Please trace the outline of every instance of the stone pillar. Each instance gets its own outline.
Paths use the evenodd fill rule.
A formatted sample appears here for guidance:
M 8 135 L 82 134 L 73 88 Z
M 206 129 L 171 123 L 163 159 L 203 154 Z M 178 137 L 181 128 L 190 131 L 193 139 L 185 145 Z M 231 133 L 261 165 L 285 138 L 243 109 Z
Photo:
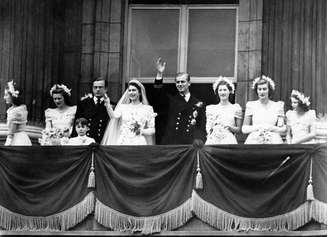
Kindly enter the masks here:
M 109 95 L 112 101 L 117 101 L 121 95 L 122 82 L 121 78 L 122 72 L 122 64 L 123 50 L 122 43 L 123 37 L 124 11 L 125 1 L 115 0 L 100 0 L 96 1 L 92 0 L 83 0 L 82 27 L 82 47 L 81 70 L 81 95 L 90 91 L 90 83 L 94 77 L 101 76 L 105 77 L 109 84 Z
M 263 4 L 263 0 L 240 0 L 239 10 L 238 39 L 238 67 L 237 78 L 236 101 L 238 103 L 244 108 L 247 101 L 255 99 L 251 87 L 252 83 L 251 83 L 254 78 L 261 75 L 261 62 L 262 40 L 262 20 Z

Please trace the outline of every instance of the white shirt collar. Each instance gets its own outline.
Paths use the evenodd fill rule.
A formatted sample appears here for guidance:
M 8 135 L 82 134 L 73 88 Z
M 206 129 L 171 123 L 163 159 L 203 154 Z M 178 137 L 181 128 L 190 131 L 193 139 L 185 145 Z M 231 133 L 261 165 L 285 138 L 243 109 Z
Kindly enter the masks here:
M 184 94 L 184 98 L 186 102 L 188 102 L 191 96 L 190 92 L 186 92 L 188 93 Z
M 97 104 L 97 97 L 95 95 L 93 98 L 95 104 Z M 100 100 L 100 104 L 103 100 L 104 102 L 104 97 L 101 97 Z

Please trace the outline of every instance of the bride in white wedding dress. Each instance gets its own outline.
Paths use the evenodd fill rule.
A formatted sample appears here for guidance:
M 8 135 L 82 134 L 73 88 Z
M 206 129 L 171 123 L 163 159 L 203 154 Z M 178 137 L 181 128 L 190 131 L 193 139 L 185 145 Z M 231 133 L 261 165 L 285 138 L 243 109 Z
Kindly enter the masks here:
M 108 96 L 105 100 L 105 105 L 111 119 L 105 131 L 101 144 L 104 145 L 154 145 L 155 123 L 155 117 L 156 115 L 153 110 L 153 107 L 149 105 L 144 86 L 137 80 L 132 80 L 128 82 L 128 87 L 113 111 Z

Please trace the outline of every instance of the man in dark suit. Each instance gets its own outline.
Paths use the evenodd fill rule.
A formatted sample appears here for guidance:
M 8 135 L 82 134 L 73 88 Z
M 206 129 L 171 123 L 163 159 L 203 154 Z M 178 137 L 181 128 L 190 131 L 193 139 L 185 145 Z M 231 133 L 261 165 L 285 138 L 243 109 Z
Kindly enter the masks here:
M 93 94 L 89 94 L 81 99 L 77 106 L 77 111 L 75 116 L 75 120 L 82 117 L 88 119 L 89 131 L 87 132 L 87 136 L 94 138 L 97 143 L 100 143 L 102 139 L 107 125 L 109 121 L 109 116 L 106 109 L 105 104 L 107 96 L 106 95 L 107 91 L 108 83 L 104 78 L 98 76 L 93 82 L 92 86 L 92 90 Z M 76 136 L 76 132 L 74 130 L 72 136 Z
M 159 58 L 156 63 L 157 73 L 154 86 L 156 90 L 156 101 L 153 105 L 155 111 L 158 115 L 156 118 L 156 129 L 163 136 L 159 140 L 159 144 L 180 144 L 205 143 L 206 139 L 206 128 L 205 105 L 199 100 L 191 95 L 189 88 L 191 84 L 189 74 L 185 73 L 178 73 L 175 78 L 176 89 L 178 93 L 175 95 L 168 94 L 163 85 L 163 71 L 164 73 L 166 63 Z M 160 130 L 164 128 L 166 130 Z

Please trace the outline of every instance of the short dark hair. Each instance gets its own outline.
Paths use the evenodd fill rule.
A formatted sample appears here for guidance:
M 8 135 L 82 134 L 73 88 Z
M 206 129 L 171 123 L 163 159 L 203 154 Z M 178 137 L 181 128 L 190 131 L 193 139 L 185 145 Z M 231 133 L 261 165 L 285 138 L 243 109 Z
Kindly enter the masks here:
M 268 81 L 262 78 L 255 84 L 254 88 L 256 95 L 258 95 L 257 91 L 258 87 L 258 85 L 262 85 L 266 84 L 268 85 L 269 93 L 269 98 L 273 98 L 272 97 L 274 93 L 274 89 L 273 89 Z
M 93 87 L 93 83 L 97 81 L 104 81 L 105 83 L 105 88 L 108 88 L 108 82 L 104 77 L 100 76 L 99 77 L 95 77 L 92 82 L 92 85 Z
M 291 98 L 295 98 L 298 102 L 298 108 L 299 108 L 305 112 L 309 111 L 310 107 L 310 106 L 302 102 L 298 97 L 299 96 L 293 95 L 291 95 Z
M 190 82 L 190 75 L 188 73 L 184 72 L 179 72 L 176 74 L 175 81 L 177 77 L 186 76 L 187 77 L 187 81 Z
M 88 120 L 86 118 L 82 117 L 81 117 L 77 119 L 76 118 L 75 125 L 76 126 L 78 125 L 90 127 L 88 125 Z

